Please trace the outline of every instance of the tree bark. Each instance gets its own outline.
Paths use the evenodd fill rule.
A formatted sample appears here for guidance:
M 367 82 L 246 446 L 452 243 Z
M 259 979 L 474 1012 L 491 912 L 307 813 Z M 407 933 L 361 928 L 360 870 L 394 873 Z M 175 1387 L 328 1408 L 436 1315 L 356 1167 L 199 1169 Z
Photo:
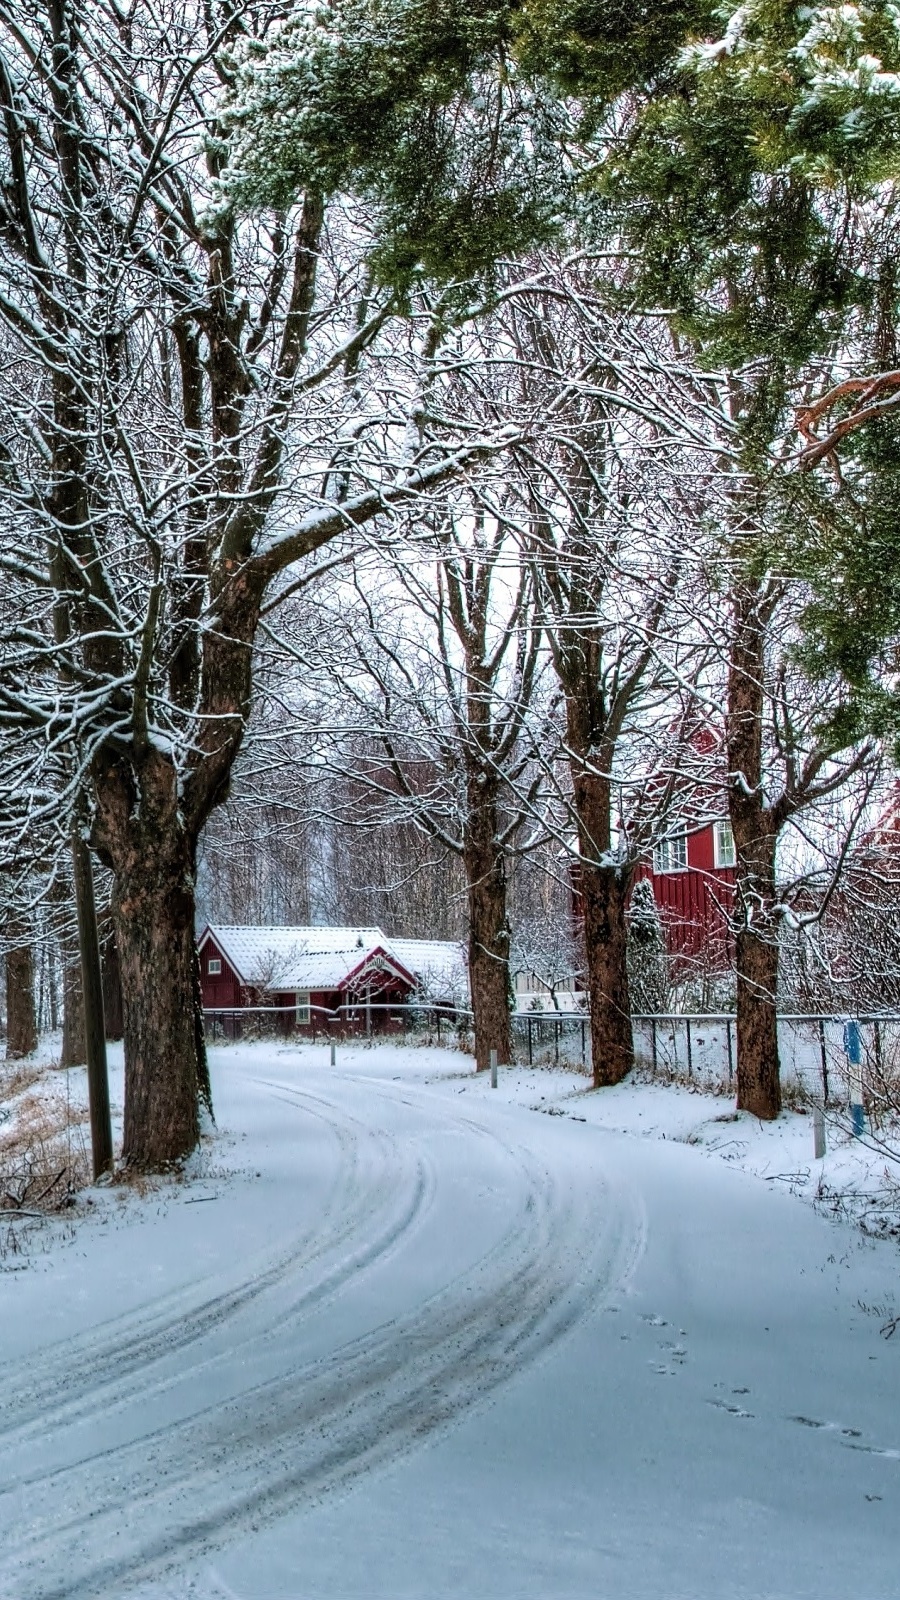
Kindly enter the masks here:
M 199 1134 L 199 1100 L 209 1098 L 202 1030 L 194 919 L 196 834 L 185 825 L 178 775 L 168 755 L 150 746 L 137 772 L 129 762 L 114 762 L 96 777 L 95 843 L 114 876 L 111 909 L 122 979 L 125 1086 L 123 1161 L 132 1168 L 159 1170 L 180 1160 L 195 1147 Z
M 193 877 L 189 852 L 184 849 L 179 860 L 167 838 L 165 851 L 135 851 L 132 869 L 117 872 L 112 907 L 121 966 L 126 1073 L 123 1160 L 130 1168 L 159 1169 L 188 1155 L 199 1138 L 198 1104 L 203 1074 L 198 1052 L 195 1006 L 195 958 Z
M 6 957 L 6 985 L 7 1025 L 6 1058 L 10 1060 L 23 1058 L 35 1051 L 38 1041 L 34 994 L 34 966 L 32 945 L 23 942 L 8 951 Z
M 102 979 L 106 1040 L 115 1041 L 123 1038 L 123 1008 L 121 972 L 115 935 L 111 920 L 111 912 L 107 911 L 102 920 L 101 947 Z
M 598 867 L 582 862 L 581 880 L 587 984 L 589 1006 L 593 1081 L 595 1087 L 611 1086 L 622 1081 L 634 1065 L 634 1058 L 627 962 L 627 932 L 626 911 L 628 883 L 619 869 Z
M 595 1087 L 611 1086 L 623 1080 L 634 1065 L 633 1041 L 627 963 L 627 931 L 626 908 L 632 872 L 631 865 L 602 860 L 612 855 L 612 788 L 607 774 L 612 758 L 611 750 L 598 750 L 594 761 L 588 755 L 590 744 L 585 730 L 588 711 L 575 696 L 567 703 L 575 811 L 578 821 L 584 944 L 590 1024 L 593 1081 Z
M 60 1067 L 65 1068 L 83 1064 L 86 1059 L 85 1026 L 81 972 L 78 952 L 65 951 L 63 967 L 63 1028 Z
M 766 801 L 763 786 L 762 734 L 765 703 L 765 646 L 770 606 L 764 585 L 748 579 L 737 586 L 732 596 L 734 627 L 730 653 L 726 734 L 729 781 L 729 808 L 736 854 L 735 933 L 737 981 L 737 1106 L 765 1120 L 774 1120 L 782 1110 L 776 1004 L 779 957 L 779 931 L 773 908 L 776 900 L 775 853 L 780 821 Z
M 775 996 L 777 987 L 779 952 L 776 936 L 766 937 L 745 926 L 737 932 L 737 1108 L 749 1112 L 764 1120 L 774 1120 L 781 1111 L 781 1089 Z
M 474 1023 L 476 1070 L 489 1068 L 491 1051 L 496 1050 L 498 1063 L 505 1064 L 511 1061 L 509 952 L 510 934 L 507 913 L 507 890 L 504 852 L 497 839 L 496 802 L 479 797 L 479 803 L 470 807 L 463 853 L 467 877 L 469 916 L 469 981 Z

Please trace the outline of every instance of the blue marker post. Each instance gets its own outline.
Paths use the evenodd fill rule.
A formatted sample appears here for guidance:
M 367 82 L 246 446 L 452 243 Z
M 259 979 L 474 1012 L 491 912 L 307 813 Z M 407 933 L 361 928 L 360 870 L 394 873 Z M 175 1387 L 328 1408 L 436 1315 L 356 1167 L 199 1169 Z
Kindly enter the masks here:
M 864 1130 L 864 1117 L 862 1075 L 862 1042 L 859 1024 L 855 1019 L 848 1019 L 844 1026 L 844 1047 L 848 1062 L 849 1096 L 852 1131 L 855 1137 L 860 1137 Z

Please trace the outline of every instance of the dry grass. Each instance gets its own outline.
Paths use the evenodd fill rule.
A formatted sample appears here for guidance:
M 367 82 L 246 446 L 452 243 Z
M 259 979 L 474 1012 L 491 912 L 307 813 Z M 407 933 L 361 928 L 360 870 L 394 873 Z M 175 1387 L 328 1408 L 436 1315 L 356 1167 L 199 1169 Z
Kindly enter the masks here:
M 0 1106 L 15 1098 L 36 1083 L 46 1069 L 30 1061 L 13 1061 L 0 1062 Z
M 13 1096 L 8 1095 L 6 1075 L 0 1085 L 0 1110 L 8 1113 L 0 1124 L 0 1212 L 58 1212 L 69 1205 L 75 1192 L 90 1182 L 91 1170 L 85 1126 L 89 1116 L 83 1104 L 69 1101 L 66 1094 L 57 1090 L 35 1093 L 35 1083 L 40 1074 L 36 1072 Z

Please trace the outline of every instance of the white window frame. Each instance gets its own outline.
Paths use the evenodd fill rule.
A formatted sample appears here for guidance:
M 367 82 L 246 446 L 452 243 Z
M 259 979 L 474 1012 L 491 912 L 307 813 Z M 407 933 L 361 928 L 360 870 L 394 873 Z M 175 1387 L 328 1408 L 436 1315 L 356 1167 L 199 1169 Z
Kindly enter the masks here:
M 310 991 L 296 991 L 295 996 L 295 1025 L 304 1026 L 309 1024 L 311 1019 L 310 996 Z
M 714 823 L 714 862 L 717 869 L 733 868 L 736 864 L 736 854 L 734 840 L 730 822 L 726 817 L 718 820 Z
M 659 874 L 667 874 L 689 870 L 688 852 L 688 832 L 678 832 L 669 835 L 659 841 L 654 852 L 654 873 Z M 676 846 L 678 859 L 673 859 L 676 853 Z
M 207 972 L 209 976 L 220 976 L 222 972 L 222 962 L 220 958 L 210 957 L 207 963 Z

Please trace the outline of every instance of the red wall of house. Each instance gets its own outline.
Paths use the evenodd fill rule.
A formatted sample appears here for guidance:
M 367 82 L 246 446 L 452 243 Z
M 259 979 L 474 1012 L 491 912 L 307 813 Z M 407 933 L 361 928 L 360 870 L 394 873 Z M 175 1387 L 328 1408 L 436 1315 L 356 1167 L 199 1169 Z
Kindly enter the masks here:
M 728 918 L 734 897 L 735 871 L 729 868 L 703 870 L 690 864 L 685 871 L 652 875 L 653 892 L 665 931 L 670 955 L 696 958 L 706 952 L 714 962 L 727 960 L 731 940 Z
M 640 863 L 634 881 L 644 878 L 650 880 L 665 932 L 669 953 L 676 961 L 680 957 L 692 962 L 702 958 L 713 971 L 726 966 L 734 950 L 728 919 L 734 898 L 736 875 L 734 868 L 716 868 L 714 852 L 714 829 L 711 825 L 688 835 L 688 866 L 684 870 L 667 873 L 654 873 L 649 862 Z M 578 862 L 571 865 L 573 915 L 580 929 L 581 905 Z
M 211 937 L 205 944 L 201 953 L 201 979 L 202 1001 L 204 1009 L 235 1008 L 241 1005 L 241 991 L 238 978 Z M 210 975 L 208 971 L 208 962 L 211 957 L 222 961 L 222 970 L 220 975 Z

